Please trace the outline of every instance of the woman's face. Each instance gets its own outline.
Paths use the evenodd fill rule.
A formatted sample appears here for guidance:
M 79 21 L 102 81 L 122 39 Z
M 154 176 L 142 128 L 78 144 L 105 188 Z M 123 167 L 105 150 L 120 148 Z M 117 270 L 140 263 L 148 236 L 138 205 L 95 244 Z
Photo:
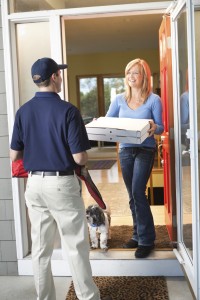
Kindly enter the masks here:
M 139 66 L 140 65 L 135 65 L 131 67 L 127 73 L 126 78 L 128 85 L 132 88 L 141 88 L 143 83 L 143 76 L 141 72 L 141 70 Z

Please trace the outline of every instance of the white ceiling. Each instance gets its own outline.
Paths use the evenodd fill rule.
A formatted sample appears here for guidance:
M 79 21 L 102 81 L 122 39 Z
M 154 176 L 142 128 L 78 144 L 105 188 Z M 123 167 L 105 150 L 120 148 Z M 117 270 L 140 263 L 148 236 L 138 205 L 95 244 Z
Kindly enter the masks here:
M 66 20 L 65 26 L 66 34 L 66 45 L 68 54 L 79 54 L 109 52 L 118 52 L 129 51 L 133 49 L 158 49 L 158 38 L 159 28 L 162 21 L 162 14 L 148 14 L 146 15 L 139 15 L 97 18 L 91 19 Z

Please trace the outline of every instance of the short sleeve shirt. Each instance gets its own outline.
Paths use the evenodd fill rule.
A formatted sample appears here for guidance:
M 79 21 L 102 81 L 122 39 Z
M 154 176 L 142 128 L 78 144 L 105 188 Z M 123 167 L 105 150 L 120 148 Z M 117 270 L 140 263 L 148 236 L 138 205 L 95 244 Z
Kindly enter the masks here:
M 23 156 L 25 169 L 29 171 L 63 171 L 75 169 L 76 165 L 72 155 L 90 149 L 90 145 L 84 123 L 78 109 L 70 103 L 62 100 L 57 93 L 51 92 L 37 92 L 34 97 L 18 109 L 16 115 L 11 143 L 11 149 L 24 152 Z

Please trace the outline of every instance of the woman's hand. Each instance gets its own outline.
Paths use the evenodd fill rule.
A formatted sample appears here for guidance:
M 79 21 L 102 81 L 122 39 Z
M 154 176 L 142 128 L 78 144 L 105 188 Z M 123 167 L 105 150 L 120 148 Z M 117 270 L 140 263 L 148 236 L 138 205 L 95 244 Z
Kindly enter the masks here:
M 150 125 L 150 129 L 148 130 L 149 136 L 149 137 L 153 135 L 154 135 L 155 130 L 157 129 L 157 125 L 155 124 L 153 120 L 151 120 L 149 121 Z

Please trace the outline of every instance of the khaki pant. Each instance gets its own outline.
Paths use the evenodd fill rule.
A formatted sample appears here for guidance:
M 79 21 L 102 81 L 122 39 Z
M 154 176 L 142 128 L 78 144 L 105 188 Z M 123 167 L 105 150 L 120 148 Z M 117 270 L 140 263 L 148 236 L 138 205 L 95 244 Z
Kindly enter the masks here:
M 28 208 L 31 225 L 32 251 L 32 257 L 34 277 L 37 294 L 37 300 L 56 300 L 55 290 L 51 268 L 51 257 L 53 250 L 54 240 L 57 227 L 62 240 L 62 244 L 67 255 L 76 293 L 79 300 L 99 300 L 100 296 L 99 291 L 93 281 L 89 259 L 89 245 L 87 224 L 85 214 L 85 208 L 80 193 L 80 186 L 76 175 L 66 176 L 47 176 L 29 175 L 25 194 L 26 202 Z

